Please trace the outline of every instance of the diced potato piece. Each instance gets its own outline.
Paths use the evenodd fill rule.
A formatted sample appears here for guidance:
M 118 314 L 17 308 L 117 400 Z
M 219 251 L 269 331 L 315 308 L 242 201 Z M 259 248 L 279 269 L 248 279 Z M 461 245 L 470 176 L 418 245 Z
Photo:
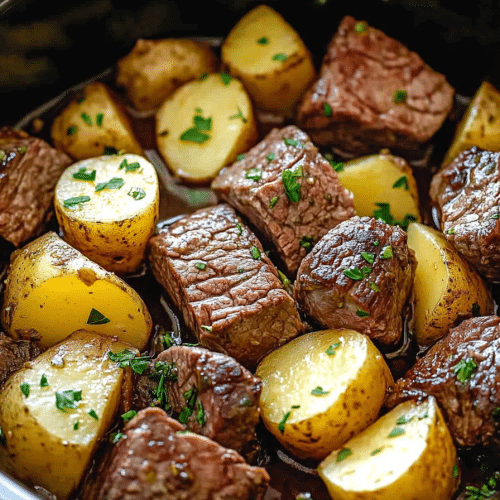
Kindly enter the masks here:
M 108 351 L 118 352 L 130 346 L 115 339 L 80 330 L 72 335 L 62 343 L 49 349 L 34 360 L 28 366 L 13 374 L 0 393 L 0 426 L 6 437 L 5 449 L 0 452 L 0 468 L 25 481 L 45 488 L 62 500 L 67 498 L 80 482 L 99 441 L 107 431 L 113 421 L 118 407 L 124 370 L 109 360 Z
M 90 259 L 108 270 L 121 275 L 135 271 L 139 268 L 144 258 L 147 242 L 154 232 L 159 212 L 159 187 L 156 171 L 153 165 L 140 155 L 107 155 L 78 162 L 67 168 L 59 180 L 56 189 L 54 202 L 56 215 L 66 241 Z
M 259 404 L 263 420 L 266 426 L 289 451 L 302 458 L 323 459 L 330 453 L 376 420 L 384 400 L 387 386 L 393 383 L 389 369 L 382 356 L 368 337 L 352 330 L 328 330 L 307 334 L 295 339 L 266 356 L 257 368 L 256 375 L 262 379 L 263 387 Z
M 419 221 L 421 220 L 418 205 L 418 192 L 417 185 L 411 168 L 404 159 L 388 154 L 378 154 L 364 157 L 350 161 L 344 164 L 343 169 L 338 172 L 338 176 L 343 186 L 354 194 L 354 203 L 357 215 L 362 216 L 373 216 L 375 210 L 380 210 L 378 203 L 389 203 L 389 210 L 395 221 L 404 221 L 407 215 L 413 216 Z
M 235 161 L 238 154 L 246 151 L 257 142 L 257 128 L 251 102 L 241 82 L 225 74 L 213 74 L 202 79 L 185 84 L 166 100 L 156 114 L 156 129 L 158 149 L 168 165 L 177 176 L 191 182 L 203 182 L 212 179 L 222 167 Z
M 221 50 L 223 63 L 228 67 L 230 72 L 241 79 L 259 109 L 288 115 L 292 114 L 296 104 L 316 77 L 316 74 L 311 55 L 298 34 L 275 10 L 265 5 L 259 5 L 249 12 L 235 25 L 223 43 Z
M 141 350 L 146 346 L 152 327 L 152 321 L 146 306 L 138 294 L 128 285 L 114 274 L 106 271 L 66 243 L 51 231 L 31 242 L 13 256 L 4 294 L 4 307 L 2 311 L 2 323 L 7 332 L 16 339 L 35 333 L 39 335 L 42 347 L 50 347 L 69 336 L 72 332 L 84 328 L 91 328 L 99 333 L 110 336 L 115 336 Z
M 408 499 L 429 500 L 450 500 L 459 483 L 459 473 L 456 450 L 449 431 L 434 398 L 429 398 L 420 405 L 410 401 L 401 404 L 385 415 L 368 428 L 346 443 L 343 449 L 334 452 L 319 465 L 318 472 L 326 485 L 332 498 L 336 500 L 392 500 Z
M 419 223 L 411 223 L 408 229 L 408 247 L 415 252 L 417 263 L 413 286 L 414 310 L 414 333 L 418 342 L 422 345 L 429 345 L 446 334 L 451 327 L 456 325 L 464 319 L 477 315 L 491 315 L 494 310 L 492 296 L 487 286 L 480 276 L 470 264 L 458 254 L 454 248 L 439 231 Z
M 148 110 L 158 106 L 179 87 L 185 83 L 201 76 L 205 73 L 217 72 L 220 63 L 214 52 L 207 44 L 188 39 L 172 39 L 150 40 L 139 39 L 130 53 L 118 62 L 117 85 L 125 88 L 128 97 L 137 110 Z
M 55 147 L 64 151 L 77 160 L 98 156 L 106 153 L 106 148 L 115 148 L 118 152 L 122 150 L 129 153 L 143 154 L 142 148 L 135 137 L 129 120 L 122 107 L 113 97 L 107 86 L 100 82 L 94 82 L 85 87 L 83 91 L 83 97 L 75 97 L 67 107 L 57 116 L 52 125 L 51 134 Z
M 453 141 L 443 161 L 443 165 L 449 164 L 461 152 L 473 146 L 492 151 L 500 151 L 500 92 L 493 86 L 489 83 L 485 81 L 480 86 L 469 105 L 457 128 Z

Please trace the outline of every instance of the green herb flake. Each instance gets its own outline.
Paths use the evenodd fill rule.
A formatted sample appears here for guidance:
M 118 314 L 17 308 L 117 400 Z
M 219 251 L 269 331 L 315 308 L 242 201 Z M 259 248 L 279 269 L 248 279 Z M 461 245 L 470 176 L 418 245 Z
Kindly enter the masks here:
M 206 80 L 208 78 L 209 74 L 209 73 L 206 72 L 202 74 L 199 80 L 202 81 Z
M 240 154 L 238 154 L 236 158 L 238 160 L 236 161 L 240 161 L 243 160 L 246 156 L 246 154 L 244 153 Z
M 69 198 L 63 201 L 63 203 L 65 207 L 69 207 L 77 205 L 84 203 L 89 202 L 91 198 L 88 196 L 78 196 L 80 197 L 75 197 Z
M 409 188 L 408 180 L 405 174 L 398 179 L 395 181 L 392 187 L 395 188 L 403 188 L 404 190 L 408 190 Z
M 125 437 L 123 433 L 119 432 L 111 434 L 110 438 L 110 442 L 113 444 L 115 444 L 123 438 Z
M 210 139 L 210 135 L 207 134 L 199 130 L 195 127 L 189 129 L 182 133 L 179 139 L 182 141 L 191 142 L 199 144 L 203 144 L 205 142 Z
M 91 118 L 87 113 L 83 112 L 80 115 L 80 116 L 85 123 L 90 126 L 92 126 L 93 123 Z
M 323 112 L 324 116 L 328 117 L 332 116 L 332 109 L 329 103 L 325 102 L 323 105 Z
M 270 162 L 275 159 L 276 155 L 274 152 L 269 153 L 266 157 L 266 159 L 269 163 Z
M 270 208 L 274 208 L 279 200 L 279 196 L 274 196 L 270 201 L 269 206 Z
M 287 60 L 288 58 L 288 56 L 286 54 L 282 53 L 278 53 L 272 56 L 272 58 L 273 61 L 279 61 L 283 62 Z
M 368 26 L 366 22 L 357 22 L 354 26 L 354 31 L 359 34 L 362 33 L 366 32 L 368 30 Z
M 106 189 L 114 190 L 119 189 L 124 185 L 124 180 L 121 178 L 114 177 L 107 182 L 104 182 L 96 184 L 95 188 L 95 192 L 98 192 L 103 190 Z
M 398 437 L 404 434 L 406 430 L 400 427 L 395 427 L 388 435 L 389 438 Z
M 134 418 L 137 414 L 137 411 L 133 410 L 130 410 L 120 416 L 125 422 L 129 421 Z
M 406 102 L 408 95 L 406 90 L 396 90 L 393 95 L 393 99 L 392 99 L 395 104 L 400 104 Z
M 450 235 L 454 235 L 455 233 L 455 228 L 454 229 L 453 227 L 449 229 L 445 232 Z
M 455 464 L 452 469 L 452 477 L 456 479 L 459 475 L 459 472 L 458 465 Z
M 325 351 L 328 356 L 333 356 L 336 354 L 336 350 L 342 345 L 340 344 L 342 343 L 338 342 L 337 343 L 330 345 L 326 351 Z
M 476 302 L 472 304 L 472 316 L 474 317 L 478 317 L 481 315 L 480 308 L 479 304 Z
M 247 121 L 246 117 L 243 114 L 240 108 L 238 106 L 238 111 L 236 114 L 229 116 L 230 121 L 231 120 L 236 119 L 241 119 L 243 123 L 246 123 Z
M 91 325 L 98 325 L 105 324 L 110 322 L 110 319 L 106 317 L 100 312 L 93 308 L 91 310 L 88 318 L 86 324 Z
M 96 170 L 92 170 L 91 172 L 87 172 L 84 166 L 79 171 L 74 173 L 73 176 L 74 179 L 86 181 L 95 181 L 96 177 Z
M 427 410 L 426 412 L 418 417 L 419 420 L 421 420 L 429 417 L 428 412 Z
M 377 247 L 378 245 L 379 247 L 380 243 L 379 241 L 375 241 L 374 240 L 373 245 Z
M 322 387 L 320 386 L 318 386 L 312 390 L 311 393 L 313 395 L 318 396 L 325 395 L 329 393 L 329 391 L 324 391 Z
M 292 139 L 285 138 L 284 141 L 285 145 L 292 146 L 294 146 L 298 148 L 303 148 L 304 145 L 303 144 L 300 140 Z
M 199 425 L 200 427 L 204 427 L 206 423 L 206 417 L 202 404 L 202 402 L 198 400 L 196 404 L 196 410 L 195 419 Z
M 78 402 L 82 400 L 82 390 L 77 391 L 71 390 L 66 390 L 61 392 L 56 392 L 55 395 L 56 403 L 55 401 L 56 408 L 62 411 L 62 412 L 66 412 L 66 409 L 76 409 L 78 406 Z
M 261 45 L 265 45 L 269 43 L 269 41 L 267 37 L 264 36 L 260 38 L 257 41 L 257 43 Z
M 5 446 L 6 446 L 7 442 L 6 437 L 1 426 L 0 427 L 0 445 Z
M 164 350 L 166 350 L 174 345 L 174 342 L 171 335 L 168 333 L 164 333 L 166 334 L 162 335 L 161 340 Z
M 290 286 L 291 284 L 291 282 L 285 274 L 279 270 L 278 271 L 278 276 L 281 282 L 285 288 Z
M 356 313 L 357 316 L 361 318 L 365 317 L 369 317 L 371 315 L 368 312 L 364 311 L 359 308 L 357 308 Z
M 453 368 L 454 373 L 456 374 L 457 380 L 463 384 L 470 380 L 478 368 L 478 365 L 473 358 L 462 358 L 459 363 L 456 364 Z
M 85 96 L 81 96 L 83 97 L 79 97 L 77 100 L 77 103 L 80 104 L 84 102 L 85 100 Z
M 125 168 L 126 173 L 131 172 L 133 172 L 140 168 L 140 166 L 139 162 L 132 162 L 134 163 L 127 164 Z
M 372 216 L 377 219 L 387 223 L 387 224 L 400 226 L 403 230 L 407 229 L 410 222 L 414 222 L 417 221 L 417 217 L 411 214 L 405 214 L 403 221 L 399 221 L 395 220 L 390 211 L 390 203 L 375 203 L 379 208 L 374 210 Z
M 237 269 L 238 273 L 244 273 L 245 271 L 245 269 L 243 268 L 239 268 Z
M 203 131 L 211 131 L 212 125 L 212 118 L 205 118 L 199 115 L 195 115 L 193 118 L 193 123 L 196 129 Z
M 79 421 L 76 421 L 73 425 L 73 430 L 75 430 L 75 431 L 79 429 Z
M 88 415 L 97 421 L 98 419 L 99 421 L 99 418 L 96 412 L 94 411 L 96 410 L 91 409 L 88 413 Z
M 386 246 L 382 248 L 382 250 L 380 254 L 380 258 L 385 260 L 393 257 L 393 253 L 392 248 L 391 246 Z
M 246 170 L 245 177 L 248 179 L 250 179 L 256 182 L 260 180 L 262 177 L 262 170 L 261 170 L 257 168 L 254 168 L 247 171 Z
M 374 257 L 376 256 L 372 253 L 366 252 L 361 252 L 361 257 L 366 261 L 371 264 L 374 262 Z
M 220 74 L 220 75 L 222 82 L 225 86 L 229 85 L 230 83 L 234 78 L 230 75 L 224 72 Z
M 349 448 L 345 448 L 347 447 L 343 448 L 338 452 L 336 459 L 336 462 L 341 462 L 346 459 L 346 458 L 352 454 L 352 450 Z
M 68 127 L 66 131 L 66 134 L 69 136 L 73 135 L 77 133 L 77 126 L 73 126 L 75 125 Z
M 40 381 L 40 387 L 45 388 L 43 387 L 48 387 L 49 385 L 47 378 L 45 374 L 42 374 Z
M 287 196 L 291 203 L 297 203 L 300 199 L 301 184 L 297 182 L 297 178 L 302 177 L 303 173 L 302 166 L 300 166 L 293 171 L 289 169 L 284 170 L 281 175 L 283 185 Z
M 403 415 L 396 420 L 396 424 L 399 425 L 403 425 L 409 423 L 413 420 L 414 416 L 410 417 L 408 417 L 405 415 Z
M 242 227 L 240 223 L 237 223 L 236 226 L 237 230 L 237 234 L 240 235 L 242 234 Z
M 250 248 L 250 252 L 253 258 L 253 259 L 257 260 L 261 258 L 261 253 L 259 249 L 254 245 L 253 244 Z
M 104 116 L 103 113 L 98 113 L 96 116 L 95 120 L 96 124 L 98 127 L 102 127 L 103 121 Z
M 212 332 L 213 330 L 212 326 L 202 325 L 201 324 L 201 328 L 207 331 Z
M 378 448 L 374 450 L 369 454 L 372 456 L 374 456 L 378 454 L 382 451 L 382 448 Z
M 291 408 L 294 409 L 298 409 L 302 406 L 298 405 L 292 405 Z
M 207 264 L 203 262 L 197 262 L 195 265 L 196 268 L 200 270 L 205 270 L 207 266 Z
M 26 398 L 29 397 L 30 391 L 30 385 L 27 383 L 23 383 L 20 385 L 20 389 L 23 394 Z
M 372 290 L 376 292 L 380 292 L 380 288 L 379 287 L 376 283 L 372 282 L 369 282 L 369 286 Z
M 364 278 L 362 272 L 357 268 L 347 268 L 343 270 L 343 274 L 347 277 L 353 280 L 358 281 L 362 280 Z
M 332 160 L 330 163 L 332 167 L 336 172 L 340 172 L 344 171 L 344 163 L 342 162 L 336 162 Z
M 179 422 L 184 423 L 182 424 L 187 424 L 189 419 L 191 416 L 193 412 L 190 408 L 186 407 L 184 407 L 180 413 L 178 418 Z
M 278 424 L 278 430 L 282 433 L 280 434 L 284 434 L 285 430 L 285 424 L 291 414 L 291 411 L 289 411 L 284 414 L 282 419 Z
M 139 187 L 132 187 L 127 194 L 133 198 L 135 200 L 139 200 L 143 199 L 146 195 L 146 194 L 145 190 Z
M 117 149 L 113 147 L 109 146 L 105 146 L 103 151 L 103 155 L 118 155 L 119 153 Z
M 312 249 L 314 245 L 314 241 L 313 237 L 307 236 L 303 236 L 300 241 L 300 247 L 305 249 L 308 254 Z

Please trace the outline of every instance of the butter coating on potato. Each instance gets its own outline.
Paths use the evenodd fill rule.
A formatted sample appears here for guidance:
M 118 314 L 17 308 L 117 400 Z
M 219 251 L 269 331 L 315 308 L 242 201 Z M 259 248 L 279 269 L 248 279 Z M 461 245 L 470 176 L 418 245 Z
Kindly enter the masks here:
M 300 458 L 322 459 L 376 420 L 384 400 L 386 389 L 393 381 L 388 366 L 380 353 L 368 337 L 353 330 L 343 330 L 339 329 L 314 332 L 299 337 L 277 349 L 264 358 L 257 368 L 256 375 L 262 379 L 263 387 L 259 404 L 263 421 L 267 428 L 287 449 Z
M 106 155 L 99 157 L 80 161 L 67 168 L 60 178 L 55 191 L 55 212 L 65 240 L 89 258 L 109 271 L 122 275 L 136 271 L 143 261 L 148 240 L 153 234 L 159 211 L 159 186 L 155 168 L 149 161 L 139 155 Z

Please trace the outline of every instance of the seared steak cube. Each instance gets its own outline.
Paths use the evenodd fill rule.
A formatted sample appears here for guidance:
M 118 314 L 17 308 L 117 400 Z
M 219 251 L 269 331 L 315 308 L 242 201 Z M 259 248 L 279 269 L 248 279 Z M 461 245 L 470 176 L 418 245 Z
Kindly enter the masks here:
M 113 448 L 110 467 L 105 470 L 103 483 L 96 498 L 103 500 L 146 500 L 165 499 L 180 500 L 184 499 L 195 500 L 260 500 L 265 493 L 270 477 L 264 469 L 248 465 L 237 452 L 223 447 L 205 437 L 188 432 L 184 433 L 184 426 L 167 416 L 165 412 L 158 408 L 150 408 L 141 411 L 125 427 L 124 432 L 125 436 Z
M 294 297 L 307 313 L 325 328 L 350 328 L 367 335 L 382 344 L 394 344 L 400 339 L 402 332 L 402 323 L 401 312 L 409 294 L 414 274 L 413 257 L 407 246 L 407 236 L 403 230 L 372 218 L 356 216 L 338 225 L 325 235 L 302 262 L 294 286 Z
M 403 150 L 416 150 L 420 144 L 428 141 L 441 126 L 452 107 L 454 91 L 443 76 L 430 68 L 417 54 L 379 30 L 346 15 L 331 41 L 323 61 L 319 79 L 305 95 L 299 107 L 296 122 L 298 126 L 305 130 L 316 144 L 336 147 L 345 152 L 357 155 L 370 152 L 377 152 L 381 147 L 396 148 Z
M 397 383 L 388 397 L 386 403 L 389 409 L 408 399 L 420 400 L 432 395 L 436 398 L 451 432 L 457 444 L 463 446 L 485 445 L 493 442 L 498 446 L 499 442 L 500 374 L 500 318 L 496 316 L 475 317 L 464 321 L 436 343 Z
M 43 140 L 30 136 L 24 132 L 3 126 L 0 130 L 0 236 L 17 247 L 22 243 L 36 236 L 41 233 L 50 214 L 56 184 L 64 169 L 72 163 L 71 159 L 65 154 L 53 148 Z
M 213 182 L 212 187 L 221 199 L 226 201 L 239 211 L 273 243 L 286 266 L 289 273 L 295 274 L 301 261 L 308 249 L 330 229 L 340 222 L 347 219 L 355 214 L 352 194 L 344 189 L 340 183 L 336 173 L 328 161 L 320 154 L 307 135 L 295 126 L 289 126 L 280 130 L 274 129 L 258 144 L 247 153 L 245 158 L 237 162 L 232 166 L 223 170 Z
M 264 355 L 293 338 L 302 331 L 302 323 L 292 297 L 285 291 L 277 275 L 277 270 L 268 258 L 256 237 L 240 220 L 230 206 L 223 204 L 198 211 L 172 224 L 150 240 L 150 262 L 154 275 L 167 291 L 174 302 L 181 309 L 185 322 L 194 332 L 202 345 L 212 350 L 228 354 L 247 367 L 254 367 Z
M 25 363 L 33 359 L 40 354 L 41 350 L 36 342 L 29 340 L 14 340 L 2 333 L 0 333 L 0 388 L 3 386 L 11 374 L 23 367 Z
M 452 163 L 441 169 L 434 177 L 431 183 L 430 194 L 432 201 L 437 205 L 441 221 L 441 228 L 447 240 L 490 281 L 500 281 L 500 153 L 482 150 L 474 147 L 459 154 Z

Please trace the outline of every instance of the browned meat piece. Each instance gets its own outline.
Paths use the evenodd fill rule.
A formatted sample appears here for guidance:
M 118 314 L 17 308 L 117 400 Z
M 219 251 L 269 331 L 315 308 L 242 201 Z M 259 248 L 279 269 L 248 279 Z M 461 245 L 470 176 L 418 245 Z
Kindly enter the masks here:
M 17 247 L 23 242 L 40 234 L 50 214 L 56 184 L 62 172 L 73 162 L 67 155 L 54 149 L 44 141 L 30 136 L 24 132 L 3 126 L 0 130 L 0 236 L 9 241 Z
M 368 335 L 373 339 L 384 344 L 394 344 L 400 339 L 402 331 L 401 313 L 411 288 L 414 270 L 412 255 L 407 246 L 407 236 L 403 230 L 372 218 L 356 216 L 340 224 L 328 232 L 301 263 L 294 287 L 294 297 L 308 314 L 323 326 L 329 328 L 351 328 Z
M 205 436 L 228 448 L 241 452 L 244 446 L 255 438 L 255 427 L 259 420 L 259 410 L 258 403 L 262 385 L 260 380 L 229 356 L 198 347 L 174 346 L 161 353 L 151 364 L 156 381 L 151 385 L 147 401 L 142 398 L 141 403 L 146 406 L 166 403 L 157 399 L 159 383 L 163 377 L 163 385 L 168 403 L 176 414 L 180 414 L 179 418 L 191 431 Z
M 194 332 L 202 345 L 212 350 L 228 354 L 247 367 L 254 367 L 264 355 L 298 335 L 303 327 L 293 299 L 284 289 L 277 275 L 276 269 L 264 252 L 260 243 L 255 236 L 239 219 L 232 208 L 224 204 L 197 211 L 164 229 L 150 240 L 150 264 L 156 279 L 161 283 L 177 306 L 181 309 L 185 322 Z
M 420 400 L 430 395 L 434 396 L 439 404 L 449 428 L 457 444 L 461 446 L 473 446 L 477 444 L 488 444 L 494 441 L 499 445 L 500 389 L 500 318 L 496 316 L 487 316 L 468 319 L 449 331 L 447 335 L 441 339 L 421 358 L 415 364 L 397 384 L 387 398 L 386 405 L 391 408 L 405 400 L 411 399 Z
M 319 79 L 306 94 L 299 107 L 296 123 L 309 134 L 315 144 L 327 146 L 336 146 L 343 151 L 358 155 L 370 152 L 377 152 L 381 147 L 398 148 L 402 150 L 416 150 L 420 144 L 428 141 L 441 126 L 452 108 L 454 90 L 447 82 L 444 76 L 434 71 L 415 53 L 408 50 L 404 45 L 365 23 L 346 15 L 331 41 L 323 61 Z
M 139 412 L 137 416 L 126 425 L 124 431 L 125 437 L 120 440 L 113 449 L 110 467 L 105 472 L 105 477 L 99 493 L 96 497 L 102 500 L 149 500 L 158 499 L 181 500 L 258 500 L 263 498 L 270 478 L 264 469 L 248 465 L 237 452 L 223 447 L 205 437 L 188 432 L 184 434 L 184 426 L 167 416 L 165 412 L 157 408 L 149 408 Z
M 274 129 L 257 145 L 248 152 L 245 158 L 237 162 L 232 166 L 223 170 L 213 182 L 212 187 L 218 195 L 247 217 L 261 232 L 271 240 L 287 267 L 288 273 L 295 274 L 306 251 L 330 229 L 340 222 L 355 215 L 352 193 L 344 189 L 340 183 L 336 173 L 328 161 L 320 154 L 307 135 L 295 126 L 289 126 L 280 130 Z M 297 192 L 290 191 L 294 185 Z
M 37 343 L 29 340 L 14 340 L 2 333 L 0 333 L 0 388 L 2 387 L 11 374 L 23 367 L 25 363 L 31 360 L 40 354 L 41 351 Z
M 441 221 L 441 228 L 447 240 L 490 281 L 500 281 L 500 153 L 482 150 L 474 147 L 459 154 L 452 163 L 441 169 L 432 179 L 430 193 L 432 201 L 437 205 Z

